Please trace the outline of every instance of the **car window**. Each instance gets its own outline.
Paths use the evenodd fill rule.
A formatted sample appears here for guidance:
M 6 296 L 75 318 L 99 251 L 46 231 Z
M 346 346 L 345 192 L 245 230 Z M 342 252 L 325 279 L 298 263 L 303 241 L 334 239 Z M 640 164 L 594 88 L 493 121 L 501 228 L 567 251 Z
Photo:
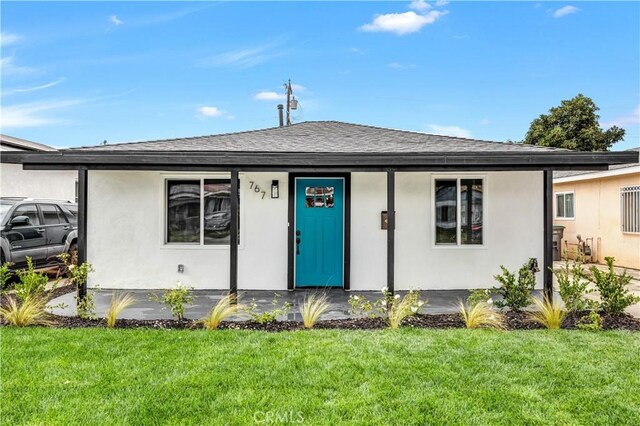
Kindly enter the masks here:
M 45 225 L 54 225 L 56 224 L 67 223 L 66 218 L 63 213 L 58 206 L 54 205 L 45 204 L 41 204 L 40 207 L 44 217 L 44 221 Z
M 15 209 L 12 215 L 12 219 L 18 216 L 26 216 L 29 218 L 31 226 L 35 226 L 40 225 L 40 220 L 37 209 L 35 204 L 26 204 L 20 206 Z
M 12 208 L 15 203 L 16 202 L 4 200 L 0 200 L 0 223 L 11 208 Z

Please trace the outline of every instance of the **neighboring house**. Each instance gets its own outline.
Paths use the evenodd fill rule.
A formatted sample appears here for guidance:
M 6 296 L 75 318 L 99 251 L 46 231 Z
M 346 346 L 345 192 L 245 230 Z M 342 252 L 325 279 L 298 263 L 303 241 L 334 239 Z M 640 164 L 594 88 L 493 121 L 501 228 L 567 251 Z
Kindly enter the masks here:
M 604 263 L 604 258 L 608 256 L 616 257 L 616 265 L 631 268 L 640 269 L 640 164 L 636 162 L 631 164 L 613 165 L 610 170 L 600 171 L 558 171 L 554 173 L 554 223 L 565 227 L 563 240 L 568 242 L 569 254 L 574 256 L 577 251 L 578 234 L 583 241 L 591 238 L 590 246 L 595 262 Z M 628 152 L 640 152 L 639 147 Z M 563 243 L 563 250 L 567 246 Z
M 356 290 L 377 290 L 387 285 L 391 290 L 487 288 L 496 285 L 493 278 L 502 264 L 513 271 L 533 257 L 539 261 L 538 287 L 551 288 L 552 169 L 606 169 L 608 165 L 638 161 L 636 152 L 585 153 L 517 144 L 489 142 L 335 122 L 306 122 L 290 126 L 218 135 L 69 149 L 53 153 L 4 156 L 2 161 L 43 169 L 77 169 L 79 178 L 79 259 L 91 261 L 95 269 L 89 285 L 107 288 L 168 288 L 179 280 L 198 289 L 247 289 L 280 290 L 325 286 Z
M 0 168 L 0 197 L 21 197 L 65 200 L 74 202 L 76 198 L 77 173 L 69 170 L 53 170 L 45 171 L 23 170 L 22 165 L 18 164 L 9 164 L 3 163 Z M 0 157 L 7 153 L 24 152 L 56 152 L 57 150 L 46 145 L 0 134 Z

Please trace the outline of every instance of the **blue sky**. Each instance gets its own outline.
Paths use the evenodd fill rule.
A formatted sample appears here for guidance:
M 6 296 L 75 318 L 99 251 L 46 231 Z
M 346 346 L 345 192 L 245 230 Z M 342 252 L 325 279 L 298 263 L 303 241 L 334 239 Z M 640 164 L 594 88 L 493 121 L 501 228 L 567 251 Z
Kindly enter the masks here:
M 3 2 L 1 13 L 2 35 L 2 132 L 59 147 L 201 135 L 277 126 L 276 104 L 282 102 L 282 83 L 290 77 L 302 109 L 293 113 L 293 121 L 334 120 L 501 141 L 522 139 L 532 119 L 579 93 L 592 97 L 600 108 L 602 126 L 619 125 L 627 130 L 626 140 L 613 147 L 617 150 L 640 146 L 640 4 L 636 2 L 415 2 L 178 2 L 33 2 Z

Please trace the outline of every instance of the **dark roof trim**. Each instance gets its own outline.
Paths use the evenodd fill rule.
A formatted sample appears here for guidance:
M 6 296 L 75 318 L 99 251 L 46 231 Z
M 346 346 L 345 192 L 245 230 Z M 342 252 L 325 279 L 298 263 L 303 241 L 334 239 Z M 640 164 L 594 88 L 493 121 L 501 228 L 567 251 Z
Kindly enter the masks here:
M 544 152 L 471 152 L 427 153 L 350 153 L 262 152 L 217 152 L 177 151 L 173 152 L 157 151 L 102 151 L 98 153 L 82 151 L 66 151 L 51 153 L 23 153 L 5 152 L 2 156 L 2 163 L 22 163 L 27 168 L 50 169 L 105 168 L 114 169 L 161 169 L 162 167 L 177 168 L 238 167 L 256 169 L 277 169 L 286 170 L 290 168 L 341 167 L 352 169 L 376 167 L 408 167 L 419 168 L 440 167 L 448 168 L 463 167 L 497 167 L 505 169 L 536 169 L 577 170 L 602 169 L 609 165 L 637 162 L 639 153 L 634 151 L 610 152 L 576 152 L 566 151 Z

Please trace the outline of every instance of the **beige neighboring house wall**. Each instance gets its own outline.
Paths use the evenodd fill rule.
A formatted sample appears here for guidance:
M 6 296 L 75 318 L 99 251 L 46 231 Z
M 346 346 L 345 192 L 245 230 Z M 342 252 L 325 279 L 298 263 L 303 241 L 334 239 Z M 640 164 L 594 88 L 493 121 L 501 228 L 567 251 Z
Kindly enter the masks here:
M 23 197 L 57 199 L 75 201 L 76 191 L 77 171 L 45 171 L 23 170 L 22 165 L 1 163 L 0 168 L 0 197 Z M 45 145 L 5 135 L 0 135 L 0 153 L 10 151 L 14 152 L 19 151 L 56 151 L 56 149 Z
M 605 256 L 614 256 L 616 265 L 629 268 L 640 269 L 640 233 L 630 233 L 622 231 L 621 220 L 621 188 L 625 187 L 640 186 L 640 164 L 615 166 L 609 170 L 597 172 L 555 172 L 554 177 L 554 224 L 565 226 L 562 248 L 566 247 L 564 241 L 577 244 L 577 235 L 581 235 L 582 239 L 593 238 L 598 263 L 604 263 Z M 574 218 L 557 218 L 557 197 L 557 193 L 574 193 Z M 640 224 L 640 211 L 635 210 L 635 220 Z

